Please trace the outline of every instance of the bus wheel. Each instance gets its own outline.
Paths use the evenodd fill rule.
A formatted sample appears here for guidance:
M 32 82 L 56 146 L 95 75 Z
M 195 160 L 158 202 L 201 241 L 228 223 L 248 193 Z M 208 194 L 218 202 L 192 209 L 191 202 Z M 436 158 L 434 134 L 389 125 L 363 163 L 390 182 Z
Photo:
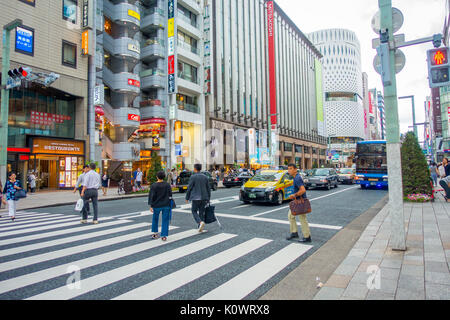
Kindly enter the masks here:
M 361 184 L 361 189 L 366 189 L 366 186 L 363 184 Z

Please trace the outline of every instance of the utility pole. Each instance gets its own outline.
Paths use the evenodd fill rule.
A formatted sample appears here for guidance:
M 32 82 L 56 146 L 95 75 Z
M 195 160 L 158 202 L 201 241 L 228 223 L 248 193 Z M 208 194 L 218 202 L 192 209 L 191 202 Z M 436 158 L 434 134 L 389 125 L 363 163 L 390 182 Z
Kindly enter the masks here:
M 6 87 L 8 76 L 8 71 L 10 67 L 10 32 L 18 26 L 22 25 L 22 19 L 15 19 L 15 20 L 3 26 L 3 38 L 2 61 L 1 98 L 1 109 L 0 132 L 0 180 L 2 183 L 6 183 L 7 157 L 8 133 L 8 124 L 9 102 L 9 90 L 6 89 Z
M 415 136 L 419 139 L 417 130 L 417 126 L 415 118 L 415 108 L 414 99 L 414 95 L 408 95 L 410 96 L 406 96 L 398 97 L 398 99 L 405 99 L 410 98 L 412 102 L 412 110 L 413 124 L 413 128 Z
M 391 73 L 391 79 L 390 83 L 383 83 L 386 120 L 386 136 L 387 160 L 389 183 L 389 202 L 388 206 L 391 223 L 391 237 L 390 242 L 393 250 L 406 250 L 406 237 L 404 221 L 403 198 L 401 155 L 401 148 L 398 111 L 397 96 L 394 48 L 389 47 L 389 70 L 383 70 Z M 393 30 L 392 0 L 378 0 L 380 12 L 380 34 L 385 36 L 380 42 L 385 42 L 394 39 Z

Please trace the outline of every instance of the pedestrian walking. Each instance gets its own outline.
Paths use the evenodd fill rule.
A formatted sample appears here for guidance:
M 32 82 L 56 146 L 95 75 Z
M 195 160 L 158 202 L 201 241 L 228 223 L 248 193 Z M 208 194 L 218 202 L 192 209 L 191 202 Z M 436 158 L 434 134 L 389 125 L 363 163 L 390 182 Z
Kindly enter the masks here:
M 439 182 L 440 186 L 441 185 L 445 192 L 445 194 L 444 198 L 446 202 L 450 202 L 450 189 L 449 185 L 450 181 L 450 174 L 449 176 L 442 178 Z
M 156 176 L 157 176 L 157 182 L 152 184 L 150 188 L 148 199 L 148 205 L 150 206 L 150 210 L 153 214 L 152 221 L 152 238 L 155 239 L 159 238 L 161 236 L 161 241 L 166 241 L 168 236 L 171 211 L 172 190 L 170 185 L 168 182 L 164 181 L 166 177 L 164 171 L 159 171 Z M 161 235 L 159 235 L 158 230 L 159 217 L 160 213 L 162 222 L 161 227 Z
M 186 194 L 186 203 L 192 202 L 191 210 L 194 218 L 198 226 L 198 231 L 201 232 L 203 231 L 205 224 L 205 209 L 206 205 L 210 200 L 211 195 L 211 191 L 208 179 L 206 175 L 201 173 L 202 165 L 197 163 L 198 164 L 194 164 L 194 172 L 189 179 L 189 183 L 188 188 Z
M 139 167 L 137 170 L 135 179 L 136 183 L 136 188 L 137 190 L 141 190 L 141 188 L 143 177 L 143 173 Z
M 438 173 L 439 173 L 437 169 L 437 164 L 433 161 L 430 166 L 430 174 L 433 181 L 433 185 L 436 186 L 437 186 L 437 181 Z
M 218 184 L 220 180 L 220 172 L 216 167 L 215 175 L 216 173 L 216 180 Z
M 0 181 L 0 209 L 2 208 L 3 200 L 3 186 L 1 180 Z M 1 214 L 0 216 L 1 218 Z
M 88 165 L 84 165 L 82 171 L 82 172 L 78 178 L 75 186 L 73 191 L 74 193 L 78 190 L 79 193 L 82 198 L 81 194 L 83 189 L 83 183 L 84 177 L 89 168 L 89 166 Z M 84 202 L 83 208 L 81 212 L 82 216 L 84 216 L 84 212 L 86 212 L 86 216 L 90 215 L 90 211 L 89 202 L 85 203 Z
M 110 180 L 109 177 L 106 172 L 105 172 L 103 176 L 102 177 L 102 191 L 104 196 L 108 195 L 107 194 L 108 189 Z
M 4 205 L 8 204 L 9 216 L 13 222 L 15 220 L 17 199 L 16 197 L 16 193 L 17 191 L 22 189 L 20 183 L 16 178 L 16 174 L 14 173 L 10 173 L 9 175 L 9 179 L 5 184 L 5 186 L 2 193 L 6 195 L 6 199 L 2 196 L 2 201 Z
M 172 175 L 173 173 L 172 180 L 173 178 L 172 182 L 173 181 L 172 183 L 175 187 L 176 183 L 176 182 L 178 175 L 178 173 L 176 169 L 172 169 Z
M 100 188 L 101 182 L 100 183 L 101 178 L 99 174 L 95 171 L 96 167 L 95 163 L 90 163 L 88 170 L 84 175 L 83 184 L 83 188 L 81 194 L 85 205 L 91 199 L 94 213 L 93 220 L 93 224 L 98 224 L 98 189 Z M 83 224 L 87 223 L 87 214 L 83 211 L 83 216 L 81 222 Z
M 294 190 L 292 195 L 288 197 L 293 200 L 299 197 L 307 198 L 303 180 L 298 172 L 298 170 L 295 164 L 293 163 L 288 165 L 288 174 L 294 178 L 293 186 Z M 297 241 L 303 243 L 311 242 L 311 237 L 309 225 L 305 214 L 300 214 L 299 217 L 303 238 Z M 299 238 L 297 222 L 296 223 L 295 215 L 292 215 L 290 208 L 288 212 L 288 217 L 290 224 L 290 235 L 285 239 L 290 240 L 295 238 Z
M 28 178 L 30 189 L 31 193 L 34 193 L 35 192 L 36 184 L 36 176 L 35 176 L 33 171 L 32 170 Z

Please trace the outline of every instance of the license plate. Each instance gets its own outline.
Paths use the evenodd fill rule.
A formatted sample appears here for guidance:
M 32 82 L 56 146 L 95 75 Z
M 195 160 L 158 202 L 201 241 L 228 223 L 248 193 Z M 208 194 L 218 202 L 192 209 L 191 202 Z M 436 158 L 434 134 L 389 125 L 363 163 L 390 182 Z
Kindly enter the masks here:
M 249 198 L 256 198 L 256 194 L 249 193 Z
M 368 179 L 368 181 L 378 181 L 378 179 Z
M 187 189 L 187 187 L 183 187 L 183 189 Z
M 370 185 L 376 185 L 376 182 L 371 182 Z
M 317 185 L 315 184 L 311 184 L 312 187 L 315 187 Z

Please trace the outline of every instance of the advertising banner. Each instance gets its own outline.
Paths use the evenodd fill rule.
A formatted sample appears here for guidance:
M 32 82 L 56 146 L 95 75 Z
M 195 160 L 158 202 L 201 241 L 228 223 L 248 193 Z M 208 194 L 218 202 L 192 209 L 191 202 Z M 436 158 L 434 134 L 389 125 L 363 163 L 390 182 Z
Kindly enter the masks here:
M 269 88 L 270 96 L 270 114 L 271 124 L 277 124 L 277 119 L 276 112 L 277 114 L 276 97 L 276 85 L 275 62 L 275 57 L 274 34 L 274 1 L 266 1 L 267 6 L 268 26 L 268 50 L 269 76 L 270 90 Z
M 442 121 L 441 116 L 440 99 L 440 95 L 439 88 L 433 88 L 431 89 L 432 97 L 432 101 L 433 119 L 433 123 L 434 131 L 436 136 L 442 136 Z
M 323 102 L 324 98 L 323 93 L 323 84 L 322 65 L 318 59 L 315 59 L 315 73 L 316 95 L 317 117 L 318 134 L 325 137 L 324 121 Z
M 31 29 L 21 26 L 16 28 L 15 50 L 26 54 L 33 55 L 34 53 L 34 31 Z

